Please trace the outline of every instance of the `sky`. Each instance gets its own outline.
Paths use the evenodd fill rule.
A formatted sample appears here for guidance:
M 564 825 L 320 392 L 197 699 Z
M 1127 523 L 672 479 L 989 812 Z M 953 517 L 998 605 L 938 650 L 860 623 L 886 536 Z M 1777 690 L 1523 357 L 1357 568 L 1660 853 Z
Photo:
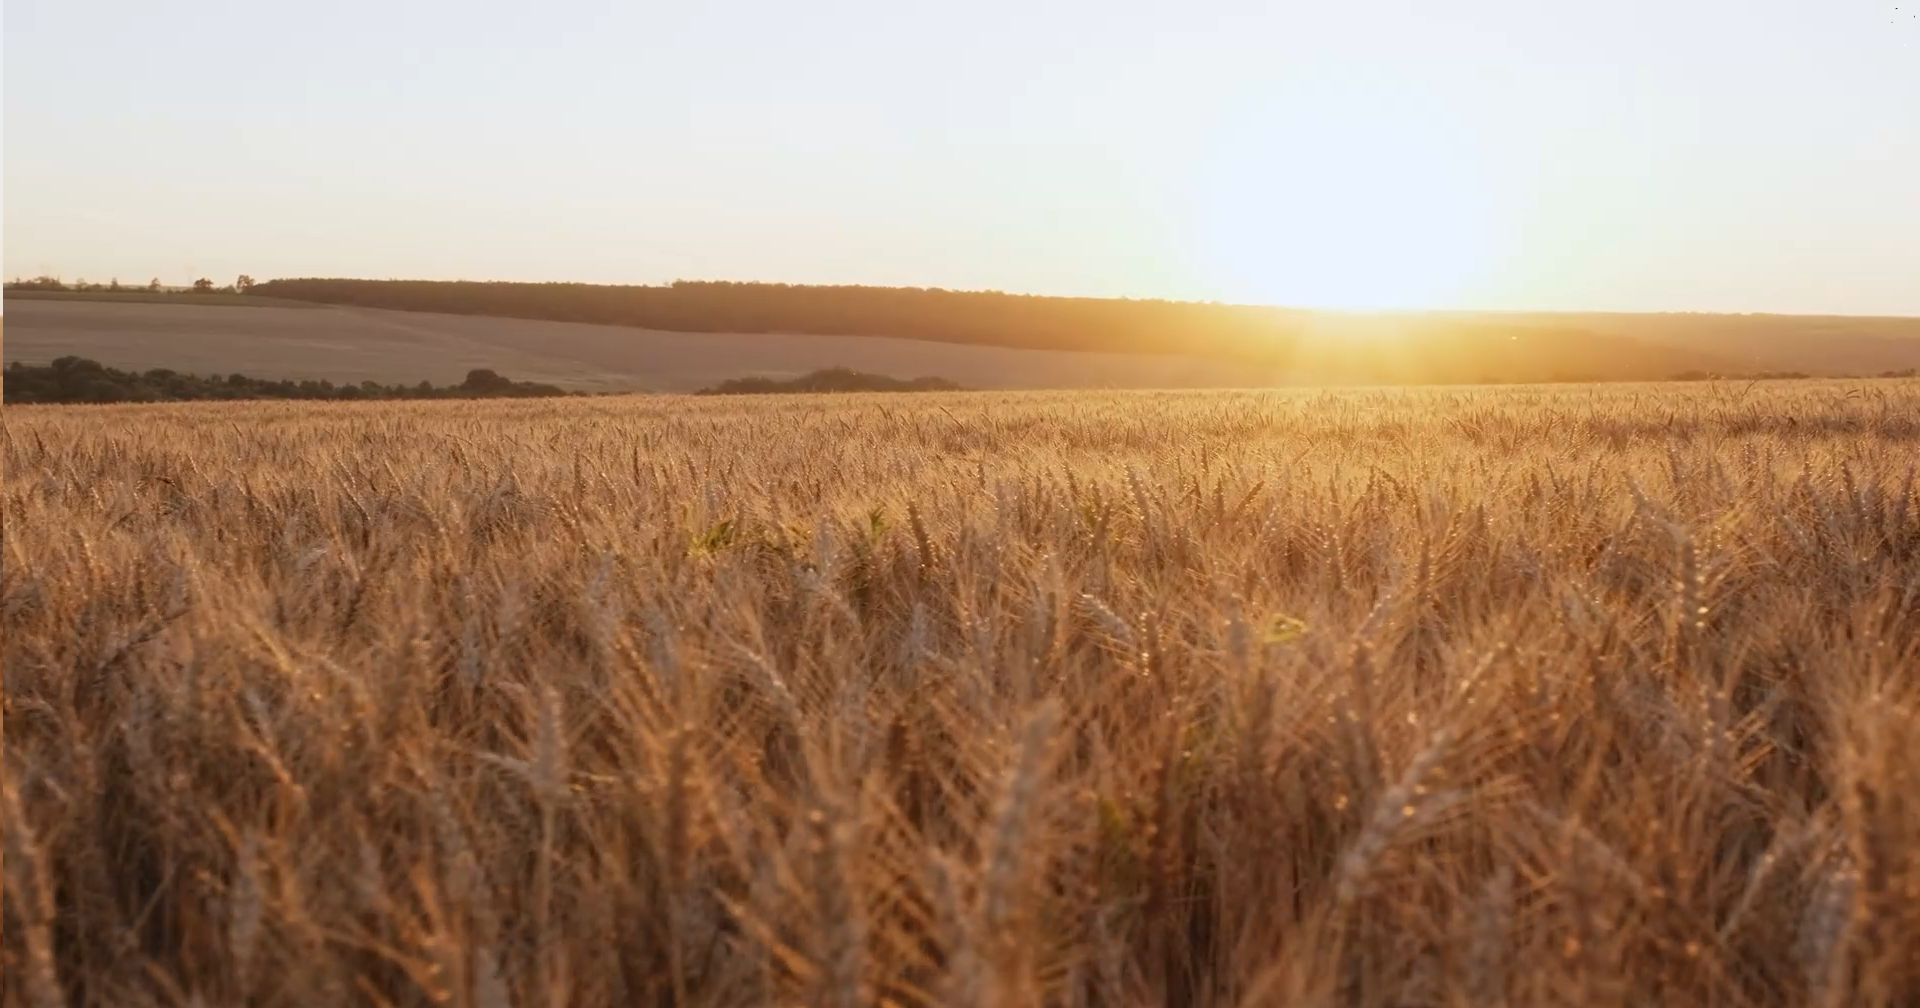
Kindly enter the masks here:
M 898 285 L 1332 307 L 1920 314 L 1920 0 L 1622 0 L 1570 3 L 1535 0 L 1180 2 L 769 3 L 365 2 L 317 4 L 7 0 L 5 10 L 4 274 L 125 282 L 316 276 L 660 283 L 678 278 Z

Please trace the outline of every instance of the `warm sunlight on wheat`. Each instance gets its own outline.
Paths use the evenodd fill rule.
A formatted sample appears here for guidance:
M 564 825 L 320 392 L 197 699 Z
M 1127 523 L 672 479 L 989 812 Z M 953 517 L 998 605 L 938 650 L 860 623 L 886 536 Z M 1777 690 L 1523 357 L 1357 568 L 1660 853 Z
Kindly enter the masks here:
M 5 1003 L 9 1005 L 1156 1005 L 1898 1005 L 1920 985 L 1920 702 L 1911 672 L 1920 654 L 1920 385 L 1893 382 L 1421 392 L 956 395 L 393 404 L 19 408 L 7 411 L 5 492 Z

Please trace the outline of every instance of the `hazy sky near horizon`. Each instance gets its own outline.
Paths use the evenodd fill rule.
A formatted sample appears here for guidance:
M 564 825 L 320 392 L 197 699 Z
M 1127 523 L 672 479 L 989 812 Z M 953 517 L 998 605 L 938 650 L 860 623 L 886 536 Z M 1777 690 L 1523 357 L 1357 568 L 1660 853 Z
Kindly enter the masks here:
M 4 273 L 179 283 L 194 277 L 354 276 L 655 283 L 677 278 L 903 285 L 1324 306 L 1920 313 L 1920 0 L 1702 0 L 1181 3 L 712 3 L 340 2 L 323 5 L 6 0 Z

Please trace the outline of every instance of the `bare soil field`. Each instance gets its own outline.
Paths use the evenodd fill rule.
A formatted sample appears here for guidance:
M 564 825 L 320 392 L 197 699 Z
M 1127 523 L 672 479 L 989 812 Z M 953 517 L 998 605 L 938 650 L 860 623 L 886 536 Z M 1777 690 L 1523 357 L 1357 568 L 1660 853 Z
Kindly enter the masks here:
M 937 376 L 977 389 L 1220 387 L 1269 385 L 1280 377 L 1240 365 L 1175 356 L 1023 350 L 871 337 L 659 332 L 625 327 L 337 307 L 292 309 L 9 298 L 6 359 L 38 363 L 73 354 L 125 369 L 164 368 L 198 374 L 237 372 L 262 379 L 456 383 L 471 369 L 488 368 L 510 377 L 588 391 L 691 391 L 747 375 L 787 378 L 838 365 L 901 378 Z
M 6 907 L 0 1003 L 37 1006 L 918 1006 L 1264 1008 L 1304 1006 L 1910 1006 L 1920 990 L 1920 380 L 1510 389 L 594 398 L 503 402 L 10 407 L 0 433 L 5 760 L 0 765 Z

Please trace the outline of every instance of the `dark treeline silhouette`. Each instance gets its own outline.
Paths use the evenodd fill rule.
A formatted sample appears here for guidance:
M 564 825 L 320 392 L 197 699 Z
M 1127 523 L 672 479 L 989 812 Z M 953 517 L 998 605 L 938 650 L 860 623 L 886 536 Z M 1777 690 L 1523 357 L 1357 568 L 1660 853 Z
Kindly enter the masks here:
M 871 392 L 961 391 L 962 386 L 943 378 L 928 376 L 906 379 L 862 372 L 843 367 L 818 370 L 792 379 L 781 380 L 758 376 L 726 380 L 715 386 L 698 390 L 697 395 Z
M 540 397 L 571 394 L 553 385 L 511 381 L 487 369 L 472 370 L 461 385 L 437 387 L 423 381 L 415 385 L 383 385 L 373 382 L 336 385 L 330 381 L 263 380 L 239 374 L 200 376 L 159 369 L 137 372 L 109 368 L 93 360 L 68 355 L 43 366 L 14 362 L 5 367 L 3 397 L 8 403 L 94 403 L 264 399 L 333 400 Z
M 8 292 L 73 293 L 134 293 L 139 292 L 158 293 L 168 290 L 157 277 L 144 284 L 124 285 L 116 278 L 106 283 L 89 282 L 84 279 L 68 282 L 52 275 L 40 275 L 30 278 L 15 278 L 5 282 L 4 290 Z M 231 284 L 219 287 L 211 279 L 201 278 L 194 281 L 187 290 L 197 294 L 246 294 L 257 284 L 250 275 L 242 274 Z

